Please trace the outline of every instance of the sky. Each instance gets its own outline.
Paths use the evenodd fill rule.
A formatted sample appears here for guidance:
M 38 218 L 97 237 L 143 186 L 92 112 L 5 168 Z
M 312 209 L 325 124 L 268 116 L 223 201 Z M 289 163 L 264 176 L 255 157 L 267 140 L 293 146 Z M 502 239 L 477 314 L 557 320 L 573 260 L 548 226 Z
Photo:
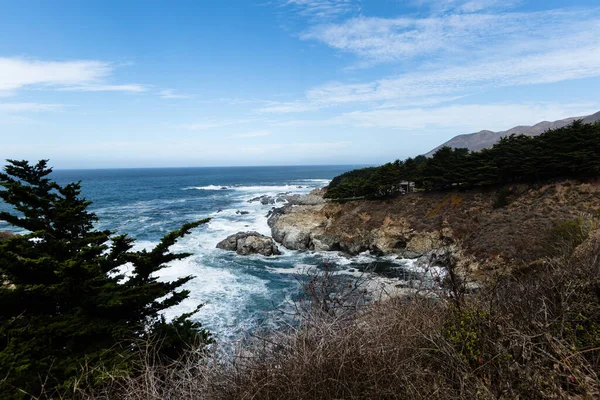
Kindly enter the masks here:
M 600 112 L 600 4 L 595 0 L 367 0 L 89 1 L 0 0 L 0 159 L 49 159 L 54 168 L 91 168 L 346 164 L 378 164 L 423 154 L 456 135 L 485 129 L 496 130 Z

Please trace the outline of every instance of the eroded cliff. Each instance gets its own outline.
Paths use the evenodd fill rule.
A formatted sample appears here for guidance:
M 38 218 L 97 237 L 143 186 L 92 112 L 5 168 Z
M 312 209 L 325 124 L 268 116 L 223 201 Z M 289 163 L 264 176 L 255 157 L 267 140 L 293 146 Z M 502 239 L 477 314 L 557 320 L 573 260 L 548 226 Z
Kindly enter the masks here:
M 460 192 L 438 192 L 416 193 L 385 200 L 373 201 L 362 200 L 343 203 L 330 202 L 310 205 L 292 204 L 274 211 L 269 220 L 273 238 L 288 249 L 324 251 L 336 250 L 354 254 L 366 251 L 382 254 L 396 254 L 402 258 L 439 257 L 444 253 L 450 252 L 457 256 L 462 264 L 486 268 L 508 261 L 512 263 L 531 263 L 545 254 L 547 247 L 552 245 L 548 239 L 549 232 L 560 224 L 580 218 L 597 216 L 600 212 L 600 181 L 584 182 L 564 181 L 540 185 L 515 185 L 508 188 L 508 205 L 494 209 L 498 188 Z

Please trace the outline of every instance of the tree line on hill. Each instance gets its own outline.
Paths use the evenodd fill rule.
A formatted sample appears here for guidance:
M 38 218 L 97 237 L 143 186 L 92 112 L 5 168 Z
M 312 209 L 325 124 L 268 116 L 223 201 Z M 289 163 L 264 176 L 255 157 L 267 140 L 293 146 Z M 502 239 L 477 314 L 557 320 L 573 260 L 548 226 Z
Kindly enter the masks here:
M 452 188 L 466 188 L 524 182 L 533 182 L 557 178 L 588 178 L 600 175 L 600 123 L 585 124 L 580 120 L 576 120 L 570 125 L 559 129 L 549 130 L 538 136 L 512 135 L 503 138 L 491 148 L 473 152 L 463 148 L 453 149 L 449 147 L 440 148 L 431 158 L 419 156 L 402 161 L 398 160 L 376 167 L 371 167 L 350 171 L 335 177 L 329 185 L 325 197 L 333 199 L 366 198 L 383 198 L 403 192 L 402 182 L 414 182 L 416 188 L 424 190 L 442 190 Z

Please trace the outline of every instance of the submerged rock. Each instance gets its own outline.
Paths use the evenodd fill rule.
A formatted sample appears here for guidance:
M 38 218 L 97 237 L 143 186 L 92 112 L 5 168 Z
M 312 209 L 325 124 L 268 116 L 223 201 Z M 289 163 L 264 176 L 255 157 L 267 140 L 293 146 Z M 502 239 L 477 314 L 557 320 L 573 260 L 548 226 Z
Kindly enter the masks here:
M 281 254 L 274 240 L 271 238 L 254 231 L 249 232 L 239 232 L 230 236 L 218 243 L 216 247 L 222 249 L 232 251 L 236 251 L 237 254 L 242 255 L 259 254 L 268 256 Z

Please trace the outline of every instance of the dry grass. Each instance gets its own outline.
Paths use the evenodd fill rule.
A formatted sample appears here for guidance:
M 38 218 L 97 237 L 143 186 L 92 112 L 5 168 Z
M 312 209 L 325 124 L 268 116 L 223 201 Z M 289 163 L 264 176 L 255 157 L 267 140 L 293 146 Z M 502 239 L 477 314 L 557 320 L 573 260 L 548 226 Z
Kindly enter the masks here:
M 81 396 L 90 400 L 111 399 L 135 400 L 140 399 L 446 399 L 596 399 L 600 394 L 600 231 L 594 231 L 574 252 L 546 259 L 532 267 L 490 277 L 478 294 L 466 294 L 462 280 L 456 274 L 450 273 L 444 290 L 431 295 L 377 302 L 359 306 L 353 299 L 354 289 L 332 293 L 330 276 L 323 274 L 307 281 L 312 307 L 297 307 L 301 321 L 271 333 L 240 349 L 236 356 L 228 357 L 213 355 L 208 357 L 191 352 L 183 359 L 165 366 L 153 361 L 147 353 L 142 359 L 144 367 L 139 377 L 114 379 L 101 391 Z

